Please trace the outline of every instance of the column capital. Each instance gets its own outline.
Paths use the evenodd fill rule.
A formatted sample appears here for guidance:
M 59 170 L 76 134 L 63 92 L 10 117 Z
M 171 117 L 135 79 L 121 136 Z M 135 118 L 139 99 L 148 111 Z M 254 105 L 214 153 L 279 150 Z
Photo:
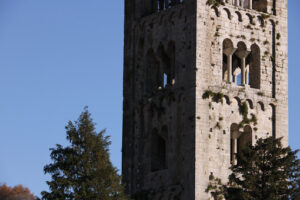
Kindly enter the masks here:
M 238 48 L 227 48 L 223 50 L 223 53 L 227 56 L 232 56 L 235 52 L 237 49 Z
M 244 50 L 239 50 L 241 51 L 237 51 L 236 54 L 240 59 L 243 59 L 247 57 L 251 52 L 252 51 Z

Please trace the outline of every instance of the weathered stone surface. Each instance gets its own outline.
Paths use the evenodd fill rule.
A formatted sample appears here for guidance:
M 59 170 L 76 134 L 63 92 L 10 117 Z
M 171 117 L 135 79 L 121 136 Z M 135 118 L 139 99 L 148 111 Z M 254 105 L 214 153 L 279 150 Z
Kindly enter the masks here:
M 169 5 L 166 1 L 140 0 L 125 0 L 124 80 L 123 133 L 123 164 L 122 168 L 123 180 L 127 185 L 127 191 L 141 199 L 163 199 L 204 200 L 210 197 L 205 191 L 211 173 L 225 181 L 228 177 L 230 165 L 235 162 L 235 155 L 248 142 L 254 143 L 258 138 L 271 136 L 284 137 L 284 143 L 288 145 L 288 77 L 287 32 L 287 0 L 252 2 L 254 9 L 250 9 L 251 4 L 239 5 L 232 5 L 226 1 L 217 7 L 207 4 L 207 0 L 172 0 Z

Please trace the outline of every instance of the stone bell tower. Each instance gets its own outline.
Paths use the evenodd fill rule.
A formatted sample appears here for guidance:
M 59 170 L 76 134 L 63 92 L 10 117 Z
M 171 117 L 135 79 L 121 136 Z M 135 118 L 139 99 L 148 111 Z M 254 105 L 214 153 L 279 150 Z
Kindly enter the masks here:
M 125 0 L 124 83 L 122 173 L 127 192 L 139 200 L 194 200 L 204 200 L 210 197 L 205 191 L 211 174 L 226 181 L 230 172 L 229 167 L 237 162 L 236 157 L 248 143 L 254 144 L 259 137 L 284 137 L 283 142 L 288 145 L 288 82 L 287 37 L 287 0 Z

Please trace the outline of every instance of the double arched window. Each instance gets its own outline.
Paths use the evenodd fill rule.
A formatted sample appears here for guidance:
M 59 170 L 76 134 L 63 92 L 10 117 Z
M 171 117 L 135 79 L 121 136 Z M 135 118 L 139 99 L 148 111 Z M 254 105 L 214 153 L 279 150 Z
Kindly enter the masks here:
M 251 45 L 251 47 L 248 51 L 248 49 L 244 42 L 239 42 L 235 48 L 230 38 L 223 41 L 223 65 L 222 69 L 223 73 L 222 74 L 223 80 L 229 83 L 233 83 L 239 86 L 244 86 L 248 85 L 252 88 L 260 89 L 260 51 L 259 47 L 255 44 Z
M 221 0 L 221 2 L 231 4 L 235 6 L 240 7 L 247 9 L 253 9 L 262 12 L 268 12 L 268 0 Z M 276 14 L 276 0 L 273 0 L 273 5 L 272 11 L 273 9 L 273 14 L 277 15 Z
M 146 14 L 149 14 L 162 11 L 177 5 L 183 3 L 183 0 L 142 0 L 145 1 L 146 9 L 149 12 Z
M 167 50 L 161 43 L 155 53 L 153 49 L 149 49 L 146 58 L 146 90 L 148 94 L 151 94 L 156 92 L 157 90 L 162 89 L 175 84 L 175 44 L 172 40 L 168 45 Z

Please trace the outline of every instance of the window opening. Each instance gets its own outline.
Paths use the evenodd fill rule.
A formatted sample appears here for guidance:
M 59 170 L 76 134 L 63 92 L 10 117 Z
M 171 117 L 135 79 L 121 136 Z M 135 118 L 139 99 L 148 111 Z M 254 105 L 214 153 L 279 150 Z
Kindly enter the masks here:
M 230 152 L 231 152 L 230 156 L 230 160 L 232 165 L 236 165 L 239 161 L 239 159 L 243 159 L 243 150 L 249 146 L 247 145 L 252 145 L 252 128 L 249 126 L 245 126 L 243 131 L 241 131 L 239 130 L 239 126 L 236 124 L 232 124 L 231 127 L 231 131 L 230 148 Z
M 168 83 L 168 76 L 165 72 L 164 74 L 164 78 L 163 85 L 164 89 L 167 85 Z
M 255 10 L 262 12 L 267 12 L 268 0 L 252 0 L 253 8 Z
M 153 50 L 151 49 L 150 49 L 147 54 L 146 57 L 146 92 L 149 94 L 151 94 L 157 90 L 161 84 L 159 83 L 161 82 L 160 77 L 160 65 L 159 61 L 156 56 Z
M 251 88 L 253 88 L 260 89 L 261 69 L 260 62 L 261 58 L 260 55 L 260 51 L 259 47 L 255 44 L 254 43 L 251 47 L 251 53 L 248 61 L 249 63 L 249 75 L 248 80 L 249 78 L 249 84 Z
M 162 170 L 167 168 L 167 167 L 166 160 L 167 162 L 166 155 L 166 140 L 163 136 L 159 134 L 157 129 L 154 129 L 151 138 L 152 136 L 151 143 L 151 171 L 157 171 Z
M 236 82 L 238 86 L 242 86 L 243 85 L 242 82 L 242 76 L 243 75 L 239 74 L 237 76 L 237 81 Z
M 276 137 L 276 109 L 274 105 L 273 104 L 269 105 L 271 106 L 272 112 L 271 118 L 272 122 L 272 135 L 275 139 Z

